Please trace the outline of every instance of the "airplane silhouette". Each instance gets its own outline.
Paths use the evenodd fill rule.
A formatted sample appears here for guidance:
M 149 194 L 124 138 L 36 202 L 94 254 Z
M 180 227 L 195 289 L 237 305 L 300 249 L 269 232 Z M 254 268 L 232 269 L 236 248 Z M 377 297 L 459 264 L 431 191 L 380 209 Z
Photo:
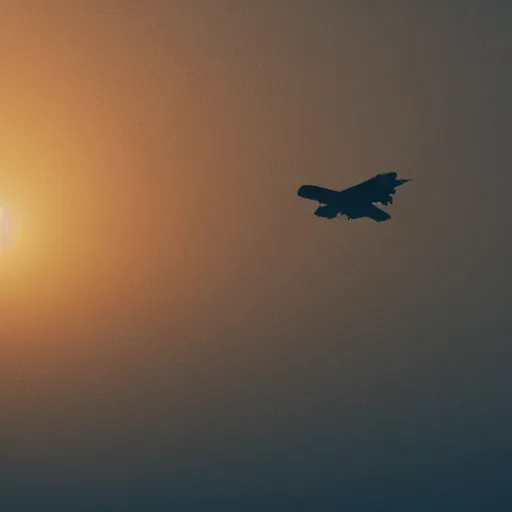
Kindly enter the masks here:
M 395 188 L 411 180 L 409 179 L 397 179 L 397 172 L 380 174 L 349 188 L 339 191 L 313 185 L 302 185 L 297 192 L 298 196 L 319 202 L 320 206 L 314 212 L 315 216 L 331 219 L 344 214 L 349 220 L 367 217 L 377 222 L 382 222 L 392 218 L 387 212 L 377 207 L 374 203 L 379 203 L 386 206 L 393 203 L 393 196 L 396 192 Z

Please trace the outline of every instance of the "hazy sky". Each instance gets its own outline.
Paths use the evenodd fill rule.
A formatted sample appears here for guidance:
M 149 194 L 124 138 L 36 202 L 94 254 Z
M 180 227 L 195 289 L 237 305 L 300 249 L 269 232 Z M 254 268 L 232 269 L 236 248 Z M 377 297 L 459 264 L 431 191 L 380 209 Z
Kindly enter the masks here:
M 85 2 L 4 0 L 0 9 L 0 201 L 16 223 L 14 245 L 0 259 L 0 477 L 6 510 L 121 511 L 471 511 L 512 510 L 512 390 L 511 191 L 512 8 L 504 1 L 385 2 L 373 1 L 89 0 Z M 312 216 L 316 204 L 298 199 L 295 192 L 304 182 L 341 189 L 383 171 L 414 179 L 398 191 L 389 222 L 326 220 Z

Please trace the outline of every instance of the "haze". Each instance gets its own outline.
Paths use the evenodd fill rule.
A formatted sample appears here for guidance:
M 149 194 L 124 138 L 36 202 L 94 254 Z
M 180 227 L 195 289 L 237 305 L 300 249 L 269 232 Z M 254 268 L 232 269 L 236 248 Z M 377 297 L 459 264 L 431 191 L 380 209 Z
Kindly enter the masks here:
M 5 510 L 127 511 L 196 510 L 356 511 L 511 510 L 511 362 L 510 221 L 511 9 L 503 2 L 359 2 L 109 1 L 24 3 L 6 0 L 0 19 L 0 203 L 7 205 L 18 229 L 16 243 L 0 262 L 0 472 Z M 397 194 L 388 223 L 318 219 L 295 192 L 304 182 L 342 189 L 383 171 L 414 179 Z

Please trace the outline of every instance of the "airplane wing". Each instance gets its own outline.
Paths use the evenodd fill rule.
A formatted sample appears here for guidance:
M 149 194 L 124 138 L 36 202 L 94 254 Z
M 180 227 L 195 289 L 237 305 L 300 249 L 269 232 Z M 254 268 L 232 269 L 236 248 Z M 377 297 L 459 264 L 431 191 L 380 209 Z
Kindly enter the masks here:
M 367 217 L 377 222 L 382 222 L 390 219 L 391 217 L 388 213 L 381 209 L 370 203 L 365 204 L 352 205 L 350 208 L 345 208 L 341 213 L 345 215 L 351 219 L 358 219 Z
M 323 204 L 327 204 L 332 203 L 337 201 L 339 197 L 339 192 L 329 189 L 313 185 L 303 185 L 298 189 L 297 193 L 300 197 L 316 201 Z
M 387 174 L 380 174 L 372 178 L 347 189 L 341 192 L 348 199 L 353 201 L 368 202 L 374 203 L 379 202 L 386 204 L 392 203 L 392 197 L 396 192 L 396 188 L 410 180 L 396 179 L 396 173 L 389 173 Z
M 378 180 L 378 176 L 374 177 L 359 183 L 344 190 L 344 192 L 353 193 L 364 194 L 371 193 L 376 188 Z
M 368 217 L 377 222 L 382 222 L 390 219 L 392 217 L 388 213 L 381 209 L 373 205 L 369 205 L 364 207 L 364 208 L 361 212 L 364 216 Z

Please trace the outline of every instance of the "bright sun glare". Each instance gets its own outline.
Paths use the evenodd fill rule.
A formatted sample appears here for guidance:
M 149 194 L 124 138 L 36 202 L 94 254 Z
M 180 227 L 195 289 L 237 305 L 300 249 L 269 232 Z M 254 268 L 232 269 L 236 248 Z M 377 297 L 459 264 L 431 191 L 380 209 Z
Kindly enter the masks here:
M 6 207 L 0 205 L 0 252 L 4 252 L 10 247 L 12 240 L 12 234 L 13 228 L 12 223 L 12 219 Z

